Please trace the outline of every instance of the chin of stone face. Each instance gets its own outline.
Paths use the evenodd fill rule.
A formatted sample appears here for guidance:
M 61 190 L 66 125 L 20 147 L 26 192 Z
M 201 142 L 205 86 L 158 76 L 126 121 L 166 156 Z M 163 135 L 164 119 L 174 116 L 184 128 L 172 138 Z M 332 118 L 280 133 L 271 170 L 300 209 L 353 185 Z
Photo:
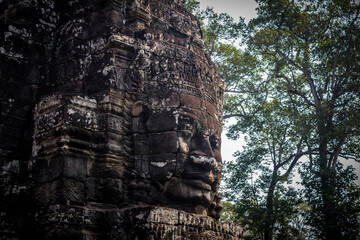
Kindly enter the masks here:
M 220 155 L 223 95 L 224 87 L 215 66 L 203 52 L 204 44 L 198 20 L 184 9 L 182 0 L 56 1 L 7 1 L 0 3 L 3 35 L 0 39 L 1 116 L 0 163 L 3 170 L 1 177 L 1 210 L 4 227 L 0 234 L 6 238 L 33 239 L 184 239 L 188 238 L 215 239 L 241 239 L 242 231 L 238 225 L 218 223 L 222 207 L 219 186 L 221 180 L 222 160 Z

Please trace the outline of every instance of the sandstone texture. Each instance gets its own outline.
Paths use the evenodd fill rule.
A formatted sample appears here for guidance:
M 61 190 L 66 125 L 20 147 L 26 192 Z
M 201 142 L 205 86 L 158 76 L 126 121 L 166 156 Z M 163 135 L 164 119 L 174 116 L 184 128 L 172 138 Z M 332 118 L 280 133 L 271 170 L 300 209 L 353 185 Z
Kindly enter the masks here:
M 222 162 L 220 152 L 224 86 L 213 63 L 205 53 L 199 21 L 184 8 L 182 0 L 2 0 L 0 4 L 0 134 L 0 239 L 243 239 L 243 230 L 239 225 L 218 222 L 222 207 L 219 186 L 221 179 Z

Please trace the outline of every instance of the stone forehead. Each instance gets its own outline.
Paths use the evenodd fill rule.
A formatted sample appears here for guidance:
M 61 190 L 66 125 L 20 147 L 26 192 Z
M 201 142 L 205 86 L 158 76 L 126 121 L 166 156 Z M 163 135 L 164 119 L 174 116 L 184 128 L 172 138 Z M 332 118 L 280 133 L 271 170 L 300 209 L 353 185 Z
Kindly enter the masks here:
M 133 111 L 138 111 L 135 115 L 139 115 L 144 110 L 142 106 L 144 105 L 149 108 L 151 114 L 164 112 L 170 112 L 174 115 L 179 113 L 185 115 L 187 115 L 193 118 L 198 122 L 204 125 L 218 128 L 221 127 L 222 120 L 221 113 L 222 115 L 221 109 L 216 109 L 219 107 L 211 103 L 202 98 L 195 96 L 187 94 L 181 94 L 174 92 L 168 98 L 164 99 L 157 99 L 149 103 L 143 102 L 139 102 L 135 103 L 133 107 Z
M 209 119 L 213 119 L 217 121 L 218 123 L 222 121 L 221 120 L 218 115 L 222 112 L 213 104 L 202 98 L 201 98 L 194 96 L 185 94 L 181 94 L 180 96 L 181 102 L 181 109 L 185 112 L 187 112 L 197 116 L 200 118 Z

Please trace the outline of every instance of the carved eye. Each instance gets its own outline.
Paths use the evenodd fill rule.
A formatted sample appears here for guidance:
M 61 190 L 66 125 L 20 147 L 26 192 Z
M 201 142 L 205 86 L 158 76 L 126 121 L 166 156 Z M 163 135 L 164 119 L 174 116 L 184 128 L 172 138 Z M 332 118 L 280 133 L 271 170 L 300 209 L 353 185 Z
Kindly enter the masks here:
M 182 130 L 181 133 L 182 138 L 186 141 L 189 142 L 190 142 L 194 135 L 193 132 L 186 130 Z
M 220 141 L 218 137 L 214 135 L 213 135 L 211 136 L 210 137 L 210 143 L 213 150 L 216 150 L 220 148 Z
M 194 124 L 194 120 L 189 117 L 184 115 L 180 115 L 179 120 L 179 129 L 182 130 L 186 130 L 193 131 L 194 133 L 195 128 Z

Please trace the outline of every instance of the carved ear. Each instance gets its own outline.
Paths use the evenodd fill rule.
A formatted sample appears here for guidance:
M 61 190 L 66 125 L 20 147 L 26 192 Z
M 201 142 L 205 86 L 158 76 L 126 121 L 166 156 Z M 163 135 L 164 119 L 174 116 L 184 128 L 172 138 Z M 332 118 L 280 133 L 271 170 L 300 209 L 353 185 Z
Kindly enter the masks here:
M 131 110 L 131 116 L 134 117 L 138 117 L 140 116 L 143 111 L 144 113 L 144 111 L 146 107 L 145 107 L 143 102 L 141 101 L 139 101 L 135 103 L 134 104 Z
M 131 128 L 133 133 L 145 133 L 149 132 L 147 130 L 146 123 L 148 119 L 149 113 L 149 111 L 142 101 L 138 101 L 133 105 L 131 110 L 132 122 Z

